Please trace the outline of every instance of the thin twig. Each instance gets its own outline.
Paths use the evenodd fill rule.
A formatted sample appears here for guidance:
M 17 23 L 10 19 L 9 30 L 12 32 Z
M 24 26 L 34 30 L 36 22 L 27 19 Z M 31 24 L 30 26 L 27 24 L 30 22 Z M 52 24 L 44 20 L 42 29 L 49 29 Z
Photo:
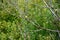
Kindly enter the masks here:
M 55 30 L 44 28 L 38 25 L 36 25 L 36 23 L 28 19 L 22 18 L 24 19 L 28 21 L 28 22 L 32 24 L 36 27 L 40 29 L 34 30 L 30 30 L 32 33 L 32 31 L 35 32 L 42 30 L 50 31 L 55 32 L 60 32 L 59 30 Z
M 43 0 L 44 3 L 51 12 L 53 15 L 54 17 L 55 15 L 55 18 L 59 19 L 60 21 L 60 19 L 56 14 L 54 10 L 55 9 L 53 9 L 47 4 L 45 0 Z

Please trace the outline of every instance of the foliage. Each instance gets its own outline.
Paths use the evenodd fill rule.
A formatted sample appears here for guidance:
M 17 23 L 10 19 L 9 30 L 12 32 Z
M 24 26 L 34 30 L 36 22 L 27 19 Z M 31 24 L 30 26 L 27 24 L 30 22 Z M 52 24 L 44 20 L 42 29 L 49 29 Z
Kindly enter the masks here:
M 6 1 L 8 0 L 2 0 L 4 1 L 0 0 L 0 40 L 59 40 L 59 36 L 58 32 L 60 29 L 60 21 L 56 19 L 58 18 L 54 17 L 54 16 L 50 10 L 49 9 L 48 7 L 47 9 L 45 2 L 44 4 L 43 0 L 16 0 L 18 1 L 14 0 L 10 0 Z M 57 11 L 57 15 L 59 15 L 60 17 L 60 11 L 59 13 L 60 7 L 60 6 L 59 2 L 60 4 L 59 0 L 58 1 L 56 0 L 51 0 L 52 2 L 52 4 L 50 4 L 50 0 L 45 0 L 48 4 L 49 5 L 52 7 L 52 10 Z

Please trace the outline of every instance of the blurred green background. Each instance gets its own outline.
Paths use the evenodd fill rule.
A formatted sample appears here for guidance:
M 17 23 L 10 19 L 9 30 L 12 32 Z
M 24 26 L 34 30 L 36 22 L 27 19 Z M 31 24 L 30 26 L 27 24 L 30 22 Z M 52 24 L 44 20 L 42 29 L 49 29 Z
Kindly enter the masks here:
M 60 40 L 58 32 L 55 32 L 58 30 L 60 30 L 60 21 L 56 20 L 58 18 L 54 17 L 54 16 L 49 9 L 50 8 L 47 8 L 44 2 L 43 1 L 43 0 L 0 0 L 0 40 Z M 49 5 L 54 8 L 51 9 L 53 9 L 58 12 L 56 14 L 60 16 L 60 0 L 45 0 L 47 3 Z M 51 31 L 54 30 L 55 30 L 55 31 Z

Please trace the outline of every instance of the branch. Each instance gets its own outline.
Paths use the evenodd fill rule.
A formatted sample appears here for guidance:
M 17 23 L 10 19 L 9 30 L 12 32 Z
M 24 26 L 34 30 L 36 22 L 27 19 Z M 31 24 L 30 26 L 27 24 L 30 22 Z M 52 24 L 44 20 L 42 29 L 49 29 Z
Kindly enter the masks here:
M 60 32 L 59 30 L 54 30 L 43 28 L 39 28 L 41 29 L 34 30 L 30 30 L 30 32 L 37 32 L 43 30 L 54 32 Z
M 51 8 L 53 7 L 51 7 L 47 4 L 45 0 L 43 0 L 44 3 L 54 16 L 60 21 L 60 17 L 59 19 L 58 15 L 56 15 L 55 11 Z
M 37 28 L 39 29 L 35 30 L 30 30 L 31 33 L 32 31 L 35 32 L 42 30 L 44 30 L 54 32 L 60 32 L 59 30 L 55 30 L 44 28 L 39 25 L 38 25 L 34 22 L 31 20 L 24 18 L 22 19 L 24 19 L 28 21 L 28 22 L 32 24 Z

